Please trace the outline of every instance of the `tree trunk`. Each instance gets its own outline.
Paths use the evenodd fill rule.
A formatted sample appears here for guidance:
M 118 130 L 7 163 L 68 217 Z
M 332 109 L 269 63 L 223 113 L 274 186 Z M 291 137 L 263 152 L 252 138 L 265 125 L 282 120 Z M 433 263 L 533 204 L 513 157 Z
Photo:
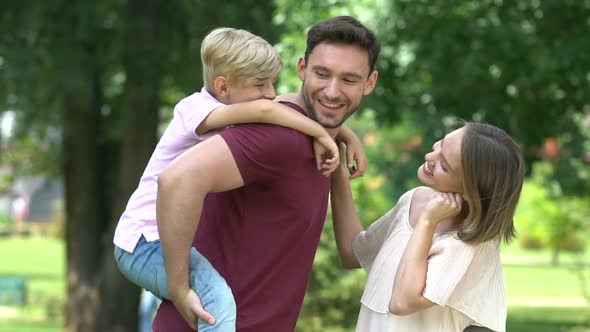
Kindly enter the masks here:
M 62 8 L 64 20 L 56 24 L 63 31 L 85 31 L 70 39 L 64 38 L 56 49 L 59 72 L 63 75 L 60 80 L 63 95 L 64 119 L 63 123 L 64 169 L 66 209 L 66 242 L 68 299 L 66 311 L 66 328 L 70 331 L 136 331 L 139 288 L 128 282 L 117 270 L 113 256 L 113 231 L 130 195 L 137 185 L 140 176 L 155 145 L 158 120 L 159 97 L 161 69 L 157 31 L 158 12 L 156 6 L 136 0 L 127 1 L 126 30 L 126 39 L 123 63 L 127 78 L 123 95 L 121 148 L 115 155 L 106 147 L 105 131 L 112 130 L 112 121 L 101 126 L 104 117 L 99 114 L 103 103 L 97 47 L 98 38 L 94 32 L 92 7 L 88 4 Z
M 113 231 L 130 196 L 136 188 L 142 173 L 154 149 L 157 139 L 158 112 L 160 104 L 161 58 L 160 33 L 158 25 L 159 1 L 128 0 L 125 18 L 127 26 L 125 32 L 125 48 L 123 56 L 123 63 L 126 74 L 126 79 L 123 97 L 121 136 L 117 183 L 112 207 L 111 226 L 105 240 L 107 248 L 112 248 Z M 103 292 L 104 298 L 100 313 L 100 331 L 136 331 L 140 289 L 126 280 L 118 271 L 112 256 L 106 256 L 103 265 Z
M 101 269 L 99 262 L 102 252 L 101 236 L 105 218 L 101 202 L 96 198 L 101 197 L 101 169 L 98 152 L 99 97 L 95 87 L 99 84 L 94 65 L 92 50 L 81 45 L 78 49 L 71 49 L 72 56 L 63 67 L 62 72 L 68 81 L 64 88 L 64 119 L 63 128 L 65 196 L 66 205 L 66 246 L 68 299 L 66 317 L 66 327 L 72 331 L 93 331 L 96 319 L 96 311 L 100 304 L 100 295 L 97 285 L 98 276 Z
M 560 250 L 561 249 L 557 246 L 552 249 L 551 261 L 551 265 L 554 266 L 558 266 L 559 264 Z

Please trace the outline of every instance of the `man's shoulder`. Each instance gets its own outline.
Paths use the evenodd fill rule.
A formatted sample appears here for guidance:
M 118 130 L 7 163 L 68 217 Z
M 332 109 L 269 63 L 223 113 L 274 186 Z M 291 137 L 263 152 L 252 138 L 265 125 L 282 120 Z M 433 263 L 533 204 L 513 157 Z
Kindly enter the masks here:
M 284 143 L 292 142 L 309 141 L 310 136 L 291 128 L 273 124 L 259 123 L 247 123 L 243 124 L 239 124 L 230 126 L 221 133 L 224 138 L 227 136 L 236 136 L 243 139 L 252 140 L 264 140 L 260 143 L 275 144 L 279 142 Z

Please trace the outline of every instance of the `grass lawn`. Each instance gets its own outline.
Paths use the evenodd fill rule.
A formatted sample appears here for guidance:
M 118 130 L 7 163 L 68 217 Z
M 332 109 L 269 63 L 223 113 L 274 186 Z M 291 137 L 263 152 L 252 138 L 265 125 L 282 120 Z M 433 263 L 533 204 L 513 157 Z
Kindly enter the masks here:
M 509 307 L 508 315 L 507 330 L 509 332 L 586 332 L 590 331 L 590 310 L 588 307 L 584 308 L 577 307 L 538 307 L 529 306 L 525 307 Z
M 27 300 L 28 304 L 24 307 L 0 307 L 0 332 L 37 332 L 57 332 L 62 324 L 63 311 L 59 309 L 64 302 L 66 290 L 65 285 L 65 250 L 63 242 L 55 239 L 34 237 L 26 238 L 0 238 L 0 252 L 2 256 L 0 267 L 0 276 L 17 276 L 24 277 L 27 281 Z

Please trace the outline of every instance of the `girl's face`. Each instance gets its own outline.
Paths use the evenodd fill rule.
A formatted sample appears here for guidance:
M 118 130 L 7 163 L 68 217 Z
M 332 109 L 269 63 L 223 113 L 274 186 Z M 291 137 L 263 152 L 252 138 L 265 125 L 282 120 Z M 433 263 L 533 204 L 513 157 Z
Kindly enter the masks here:
M 433 151 L 425 155 L 425 163 L 419 167 L 417 175 L 419 180 L 425 185 L 430 187 L 440 192 L 450 192 L 463 194 L 461 172 L 461 147 L 464 134 L 464 128 L 460 128 L 448 134 L 442 139 L 434 143 L 432 149 Z

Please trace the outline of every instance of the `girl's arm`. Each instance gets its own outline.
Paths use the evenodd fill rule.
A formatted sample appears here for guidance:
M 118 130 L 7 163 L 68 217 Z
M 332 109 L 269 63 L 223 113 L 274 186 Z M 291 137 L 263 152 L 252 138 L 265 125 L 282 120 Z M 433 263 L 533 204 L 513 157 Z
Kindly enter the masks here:
M 426 205 L 416 224 L 412 235 L 405 249 L 396 273 L 393 288 L 392 296 L 390 300 L 389 309 L 391 313 L 401 316 L 408 315 L 435 305 L 435 304 L 422 295 L 426 286 L 426 278 L 428 266 L 428 257 L 436 227 L 442 220 L 457 215 L 461 209 L 461 198 L 459 194 L 445 193 L 439 193 Z
M 323 169 L 326 175 L 330 174 L 338 165 L 339 157 L 339 153 L 337 145 L 327 132 L 321 125 L 287 106 L 265 99 L 261 99 L 252 101 L 221 106 L 212 111 L 201 123 L 196 130 L 197 135 L 203 134 L 214 129 L 220 129 L 232 124 L 251 123 L 267 123 L 292 128 L 313 137 L 317 143 L 314 147 L 318 169 Z
M 347 164 L 349 171 L 351 175 L 350 177 L 351 179 L 363 176 L 366 170 L 367 166 L 367 158 L 364 151 L 363 146 L 360 140 L 356 134 L 349 128 L 343 125 L 340 130 L 336 138 L 346 144 L 346 156 Z
M 345 166 L 343 164 L 334 171 L 331 177 L 331 191 L 330 195 L 334 232 L 339 253 L 343 267 L 348 268 L 356 268 L 361 267 L 353 252 L 352 244 L 357 235 L 364 230 L 356 211 L 349 180 Z

